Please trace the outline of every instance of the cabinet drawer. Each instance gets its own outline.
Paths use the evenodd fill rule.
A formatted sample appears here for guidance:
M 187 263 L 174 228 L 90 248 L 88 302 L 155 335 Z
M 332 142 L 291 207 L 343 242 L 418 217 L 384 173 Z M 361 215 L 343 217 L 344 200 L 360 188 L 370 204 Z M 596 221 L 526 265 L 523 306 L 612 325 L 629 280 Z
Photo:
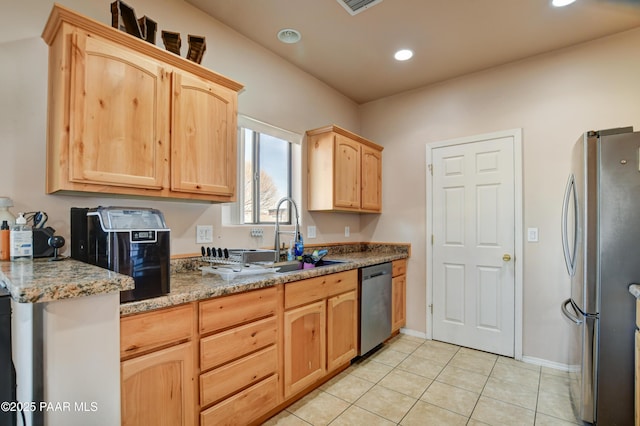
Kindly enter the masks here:
M 403 259 L 404 260 L 397 260 L 392 262 L 392 276 L 395 277 L 401 275 L 406 275 L 407 261 Z
M 211 371 L 200 376 L 200 400 L 201 406 L 205 406 L 228 396 L 274 373 L 277 368 L 277 351 L 275 346 L 271 346 L 260 351 Z
M 276 406 L 278 402 L 277 390 L 278 378 L 276 374 L 272 376 L 202 412 L 200 416 L 200 426 L 227 425 L 231 426 L 250 423 Z
M 171 308 L 158 310 L 152 312 L 123 317 L 120 323 L 120 352 L 121 358 L 134 355 L 178 341 L 190 339 L 194 328 L 194 308 L 192 303 Z
M 205 371 L 209 369 L 238 358 L 259 349 L 276 343 L 277 335 L 277 323 L 275 317 L 270 317 L 265 319 L 238 327 L 200 339 L 200 361 L 201 371 Z
M 287 309 L 327 298 L 332 295 L 338 294 L 357 289 L 358 275 L 357 269 L 348 271 L 337 273 L 285 284 L 284 288 L 285 292 L 285 309 Z
M 199 303 L 199 329 L 202 334 L 220 330 L 261 318 L 272 315 L 276 312 L 277 304 L 277 295 L 275 286 L 266 289 L 251 291 L 234 295 L 221 297 Z

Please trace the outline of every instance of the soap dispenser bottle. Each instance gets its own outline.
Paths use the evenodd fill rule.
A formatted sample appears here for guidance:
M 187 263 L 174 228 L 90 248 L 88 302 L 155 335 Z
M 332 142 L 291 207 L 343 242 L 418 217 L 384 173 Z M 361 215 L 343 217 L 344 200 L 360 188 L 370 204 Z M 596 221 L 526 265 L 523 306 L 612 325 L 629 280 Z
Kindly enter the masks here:
M 19 213 L 19 216 L 16 220 L 16 224 L 11 227 L 10 236 L 10 254 L 11 260 L 29 260 L 33 258 L 33 232 L 31 227 L 27 225 L 27 221 L 24 217 L 24 213 Z
M 298 233 L 295 242 L 295 257 L 297 258 L 302 256 L 304 251 L 304 247 L 302 235 L 299 231 Z

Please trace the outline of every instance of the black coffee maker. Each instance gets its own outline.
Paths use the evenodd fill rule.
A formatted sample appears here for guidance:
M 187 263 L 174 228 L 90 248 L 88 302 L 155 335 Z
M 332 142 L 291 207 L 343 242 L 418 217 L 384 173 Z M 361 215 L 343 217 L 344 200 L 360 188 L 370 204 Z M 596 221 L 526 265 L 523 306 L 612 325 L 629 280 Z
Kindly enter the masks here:
M 167 294 L 170 290 L 170 231 L 166 226 L 162 213 L 156 209 L 120 207 L 99 207 L 95 208 L 71 208 L 71 258 L 134 277 L 135 286 L 133 290 L 121 291 L 120 302 L 124 302 L 142 300 Z

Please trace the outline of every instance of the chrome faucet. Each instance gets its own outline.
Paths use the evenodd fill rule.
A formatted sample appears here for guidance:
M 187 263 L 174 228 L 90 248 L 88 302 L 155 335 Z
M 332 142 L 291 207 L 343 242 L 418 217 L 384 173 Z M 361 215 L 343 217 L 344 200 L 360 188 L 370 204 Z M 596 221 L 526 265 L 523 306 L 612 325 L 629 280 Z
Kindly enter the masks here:
M 275 262 L 279 262 L 280 258 L 280 234 L 285 233 L 289 234 L 293 233 L 294 237 L 294 241 L 297 241 L 299 233 L 299 217 L 297 205 L 293 199 L 289 197 L 284 197 L 278 201 L 276 208 L 275 236 L 275 241 L 274 245 L 275 251 Z M 280 211 L 280 207 L 285 201 L 289 201 L 293 207 L 295 212 L 295 226 L 294 231 L 280 231 L 279 222 Z

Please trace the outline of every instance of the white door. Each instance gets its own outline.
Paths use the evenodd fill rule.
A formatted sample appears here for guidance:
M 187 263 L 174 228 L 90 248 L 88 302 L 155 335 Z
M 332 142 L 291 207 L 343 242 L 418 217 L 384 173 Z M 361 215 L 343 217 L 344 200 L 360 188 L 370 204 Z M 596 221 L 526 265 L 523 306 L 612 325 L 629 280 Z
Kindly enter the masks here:
M 507 356 L 514 356 L 515 305 L 514 230 L 515 223 L 514 146 L 512 137 L 501 137 L 487 140 L 437 148 L 432 150 L 433 198 L 433 298 L 433 338 L 439 340 Z

